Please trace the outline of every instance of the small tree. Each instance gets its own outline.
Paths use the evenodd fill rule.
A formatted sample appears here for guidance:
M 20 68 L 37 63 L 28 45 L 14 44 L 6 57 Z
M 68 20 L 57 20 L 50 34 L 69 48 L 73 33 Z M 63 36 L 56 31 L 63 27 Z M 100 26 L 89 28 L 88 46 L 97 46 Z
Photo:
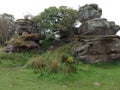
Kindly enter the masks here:
M 66 6 L 62 6 L 58 8 L 56 7 L 50 7 L 46 9 L 41 13 L 38 15 L 34 17 L 33 21 L 36 22 L 37 26 L 38 26 L 38 30 L 42 30 L 49 29 L 54 31 L 55 30 L 72 30 L 72 27 L 75 22 L 78 18 L 78 14 L 77 10 L 71 9 L 73 8 L 69 8 Z
M 15 30 L 15 23 L 13 15 L 5 13 L 1 15 L 0 16 L 0 44 L 4 44 L 6 41 L 10 39 L 13 34 Z

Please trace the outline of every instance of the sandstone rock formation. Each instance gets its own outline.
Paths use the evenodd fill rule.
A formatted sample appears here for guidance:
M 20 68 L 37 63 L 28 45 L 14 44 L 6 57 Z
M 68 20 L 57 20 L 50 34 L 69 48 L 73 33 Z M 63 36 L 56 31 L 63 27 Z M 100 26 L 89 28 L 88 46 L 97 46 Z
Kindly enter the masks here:
M 88 20 L 96 18 L 100 18 L 102 14 L 102 9 L 97 6 L 99 5 L 95 4 L 89 4 L 91 5 L 86 4 L 85 6 L 81 7 L 80 6 L 79 13 L 79 18 L 80 22 L 84 22 Z
M 28 19 L 17 19 L 15 25 L 16 23 L 16 32 L 17 32 L 14 37 L 13 37 L 7 42 L 6 43 L 5 51 L 8 52 L 23 52 L 35 49 L 37 51 L 39 51 L 40 43 L 39 45 L 39 40 L 45 39 L 44 35 L 40 34 L 42 35 L 36 34 L 34 33 L 33 28 L 34 23 L 30 20 Z
M 72 55 L 73 55 L 78 58 L 82 60 L 86 63 L 94 63 L 103 62 L 107 62 L 118 59 L 120 58 L 120 37 L 115 35 L 110 35 L 108 36 L 102 36 L 87 38 L 89 37 L 79 37 L 81 38 L 80 41 L 75 44 L 74 45 L 72 49 L 71 50 Z
M 108 19 L 100 18 L 102 14 L 102 10 L 99 8 L 97 4 L 89 4 L 91 5 L 86 5 L 80 8 L 79 11 L 79 18 L 81 23 L 82 23 L 79 29 L 79 35 L 77 35 L 74 37 L 76 42 L 73 46 L 71 51 L 72 55 L 73 55 L 78 58 L 86 62 L 87 63 L 107 62 L 108 62 L 112 60 L 119 59 L 120 59 L 120 37 L 115 35 L 120 28 L 120 26 L 115 24 L 114 22 L 108 21 L 106 20 Z
M 113 21 L 107 21 L 107 19 L 101 18 L 94 18 L 96 19 L 92 19 L 87 21 L 83 23 L 82 24 L 79 30 L 79 34 L 84 35 L 115 35 L 118 31 L 120 28 L 120 26 L 116 25 L 115 24 Z
M 28 19 L 18 19 L 18 21 L 17 19 L 15 23 L 16 27 L 16 32 L 20 35 L 22 35 L 23 32 L 26 32 L 30 34 L 31 33 L 33 33 L 33 27 L 34 23 L 30 20 Z
M 6 46 L 5 51 L 8 52 L 22 52 L 31 50 L 36 49 L 36 51 L 39 50 L 40 45 L 39 47 L 39 41 L 41 37 L 37 34 L 29 34 L 27 35 L 22 35 L 15 37 L 11 38 L 7 43 L 6 41 Z

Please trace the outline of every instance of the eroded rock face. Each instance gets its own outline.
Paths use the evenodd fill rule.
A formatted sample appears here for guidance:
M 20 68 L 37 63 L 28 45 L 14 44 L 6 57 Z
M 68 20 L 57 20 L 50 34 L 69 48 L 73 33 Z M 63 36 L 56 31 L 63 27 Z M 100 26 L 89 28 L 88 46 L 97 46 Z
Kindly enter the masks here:
M 39 40 L 42 38 L 37 34 L 28 34 L 26 35 L 22 35 L 12 38 L 7 42 L 6 41 L 6 46 L 5 51 L 8 52 L 22 52 L 31 50 L 36 49 L 36 51 L 39 51 L 39 46 L 40 48 L 39 44 Z
M 22 33 L 26 32 L 30 34 L 34 32 L 33 30 L 33 26 L 34 24 L 31 20 L 27 19 L 18 19 L 18 21 L 17 19 L 15 23 L 16 27 L 16 32 L 20 35 L 22 35 Z
M 115 35 L 111 36 L 94 37 L 96 38 L 93 37 L 89 39 L 88 39 L 89 37 L 80 40 L 80 41 L 73 45 L 73 47 L 71 51 L 72 54 L 76 57 L 82 60 L 87 63 L 91 63 L 106 62 L 113 61 L 120 58 L 120 37 Z
M 99 5 L 95 4 L 88 4 L 90 5 L 86 4 L 85 6 L 81 7 L 80 6 L 79 13 L 79 18 L 80 22 L 84 22 L 88 20 L 96 18 L 100 18 L 102 14 L 102 9 L 97 6 Z
M 96 19 L 92 19 L 87 21 L 82 24 L 79 30 L 79 34 L 82 35 L 80 34 L 85 35 L 115 35 L 118 31 L 120 28 L 120 26 L 116 25 L 115 22 L 107 21 L 106 19 L 102 18 L 94 18 Z
M 120 37 L 115 35 L 118 31 L 120 28 L 120 26 L 115 24 L 115 22 L 107 21 L 107 19 L 101 18 L 100 18 L 102 14 L 102 10 L 99 8 L 97 4 L 89 4 L 84 6 L 79 9 L 79 18 L 81 23 L 82 23 L 79 29 L 76 37 L 74 36 L 77 42 L 77 43 L 73 45 L 73 47 L 71 51 L 72 55 L 73 55 L 78 58 L 86 62 L 87 63 L 93 63 L 104 62 L 108 62 L 116 59 L 120 59 Z

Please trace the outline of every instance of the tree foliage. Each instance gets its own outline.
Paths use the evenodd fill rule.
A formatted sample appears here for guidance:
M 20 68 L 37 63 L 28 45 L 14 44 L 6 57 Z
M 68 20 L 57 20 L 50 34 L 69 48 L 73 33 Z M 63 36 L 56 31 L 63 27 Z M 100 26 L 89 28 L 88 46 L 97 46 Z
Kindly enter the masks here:
M 4 13 L 0 15 L 0 44 L 4 44 L 6 41 L 10 39 L 14 32 L 15 28 L 14 19 L 13 15 L 5 13 Z
M 54 31 L 55 30 L 72 30 L 72 27 L 75 22 L 78 18 L 78 15 L 77 10 L 71 9 L 73 8 L 69 8 L 66 6 L 62 6 L 58 8 L 56 7 L 50 7 L 46 9 L 41 13 L 38 15 L 34 17 L 33 21 L 37 23 L 38 29 L 38 30 L 42 30 L 49 29 Z

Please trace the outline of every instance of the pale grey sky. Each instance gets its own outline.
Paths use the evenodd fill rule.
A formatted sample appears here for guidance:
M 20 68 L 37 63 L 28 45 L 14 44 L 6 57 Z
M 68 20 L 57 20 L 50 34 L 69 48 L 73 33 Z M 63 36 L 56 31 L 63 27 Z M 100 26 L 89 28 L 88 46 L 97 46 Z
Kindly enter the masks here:
M 106 18 L 110 21 L 115 21 L 117 25 L 118 23 L 120 26 L 120 13 L 119 8 L 120 10 L 120 5 L 119 0 L 0 0 L 0 12 L 1 14 L 5 12 L 10 14 L 14 15 L 14 16 L 16 19 L 21 18 L 23 18 L 24 15 L 28 13 L 30 13 L 34 15 L 36 15 L 41 12 L 46 8 L 50 7 L 51 6 L 56 6 L 58 7 L 62 5 L 77 9 L 78 9 L 79 6 L 83 6 L 83 5 L 92 3 L 96 3 L 102 8 L 103 12 L 103 13 L 102 17 Z

